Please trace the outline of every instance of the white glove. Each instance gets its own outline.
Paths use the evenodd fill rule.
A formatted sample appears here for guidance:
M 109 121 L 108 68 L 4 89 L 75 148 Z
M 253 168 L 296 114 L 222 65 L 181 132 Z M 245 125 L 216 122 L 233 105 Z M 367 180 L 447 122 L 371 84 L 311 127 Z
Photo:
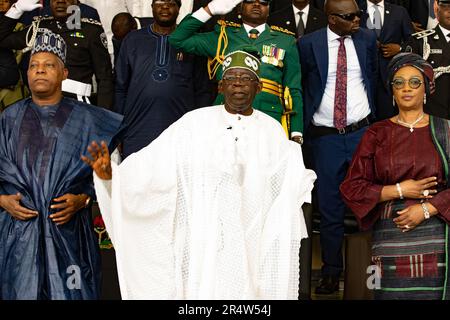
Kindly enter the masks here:
M 6 16 L 13 19 L 19 19 L 22 15 L 24 12 L 33 11 L 34 9 L 41 8 L 42 6 L 39 2 L 39 0 L 18 0 L 8 11 L 5 15 Z
M 212 15 L 224 15 L 232 11 L 242 0 L 212 0 L 208 5 L 208 7 Z

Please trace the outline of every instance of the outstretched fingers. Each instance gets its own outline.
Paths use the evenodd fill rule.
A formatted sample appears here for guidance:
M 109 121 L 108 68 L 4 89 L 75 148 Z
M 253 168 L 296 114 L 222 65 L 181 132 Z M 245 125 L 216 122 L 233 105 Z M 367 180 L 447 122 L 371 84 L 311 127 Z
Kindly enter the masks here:
M 105 160 L 109 163 L 110 161 L 110 156 L 109 152 L 108 147 L 105 141 L 101 141 L 101 152 L 104 159 Z

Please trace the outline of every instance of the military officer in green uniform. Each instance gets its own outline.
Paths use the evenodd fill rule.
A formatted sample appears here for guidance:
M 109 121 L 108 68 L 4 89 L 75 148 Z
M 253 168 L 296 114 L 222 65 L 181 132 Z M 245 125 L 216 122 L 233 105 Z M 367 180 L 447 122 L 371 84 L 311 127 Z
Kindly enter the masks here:
M 244 0 L 241 5 L 242 19 L 243 24 L 222 22 L 222 26 L 217 25 L 215 31 L 207 33 L 197 33 L 203 24 L 214 15 L 225 15 L 243 0 L 213 0 L 205 7 L 186 17 L 169 38 L 169 42 L 175 47 L 194 54 L 210 57 L 210 76 L 215 73 L 217 79 L 221 79 L 221 70 L 220 66 L 223 62 L 223 56 L 244 46 L 254 46 L 259 52 L 262 63 L 261 68 L 262 92 L 258 94 L 254 101 L 254 107 L 281 122 L 292 139 L 298 143 L 302 143 L 303 118 L 303 111 L 301 93 L 301 76 L 298 51 L 293 33 L 279 28 L 271 29 L 266 23 L 268 17 L 270 0 Z M 217 104 L 222 103 L 223 98 L 220 94 L 216 100 Z
M 430 63 L 434 68 L 436 83 L 436 88 L 435 93 L 431 96 L 426 98 L 426 103 L 424 109 L 427 113 L 443 118 L 450 119 L 450 0 L 439 0 L 437 8 L 437 17 L 439 24 L 433 29 L 426 30 L 413 34 L 411 41 L 404 46 L 404 51 L 417 53 Z
M 19 32 L 11 32 L 22 14 L 38 6 L 39 0 L 19 0 L 0 20 L 0 46 L 17 50 L 21 49 L 30 50 L 38 36 L 48 29 L 57 34 L 61 35 L 67 45 L 67 58 L 66 65 L 69 71 L 69 78 L 63 81 L 62 88 L 64 95 L 89 103 L 92 91 L 92 78 L 94 74 L 97 84 L 97 98 L 96 105 L 111 109 L 113 104 L 114 90 L 112 66 L 107 48 L 107 39 L 101 23 L 95 20 L 80 17 L 79 26 L 68 10 L 69 6 L 76 4 L 78 0 L 69 0 L 65 1 L 51 0 L 50 4 L 53 16 L 37 16 L 31 25 Z

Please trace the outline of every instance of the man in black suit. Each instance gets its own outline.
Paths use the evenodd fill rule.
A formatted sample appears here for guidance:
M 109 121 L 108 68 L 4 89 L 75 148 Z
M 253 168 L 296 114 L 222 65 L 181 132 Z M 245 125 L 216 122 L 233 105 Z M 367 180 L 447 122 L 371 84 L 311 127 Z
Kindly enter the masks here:
M 376 100 L 376 114 L 377 120 L 381 120 L 389 118 L 395 115 L 399 111 L 392 105 L 392 97 L 388 92 L 386 88 L 387 70 L 388 65 L 392 57 L 401 51 L 401 43 L 408 41 L 413 31 L 411 20 L 405 8 L 400 6 L 395 5 L 383 0 L 369 0 L 361 6 L 362 13 L 360 27 L 371 29 L 377 34 L 378 44 L 378 64 L 379 74 L 378 76 L 381 81 L 377 81 Z
M 291 0 L 291 5 L 269 15 L 268 24 L 286 29 L 295 34 L 298 39 L 305 34 L 310 33 L 327 26 L 327 17 L 325 13 L 315 8 L 311 5 L 309 0 Z

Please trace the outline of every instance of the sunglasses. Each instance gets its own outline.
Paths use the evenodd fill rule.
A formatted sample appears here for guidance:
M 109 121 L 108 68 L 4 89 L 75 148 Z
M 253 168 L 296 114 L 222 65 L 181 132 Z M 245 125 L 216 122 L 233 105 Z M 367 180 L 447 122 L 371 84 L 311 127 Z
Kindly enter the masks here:
M 360 18 L 362 14 L 361 15 L 361 11 L 358 11 L 356 12 L 344 14 L 336 13 L 331 13 L 331 15 L 337 16 L 347 21 L 353 21 L 355 18 L 356 17 Z
M 416 89 L 420 87 L 423 82 L 422 80 L 416 77 L 412 77 L 407 81 L 406 79 L 402 78 L 394 78 L 391 83 L 391 84 L 396 90 L 402 89 L 405 87 L 405 83 L 408 82 L 409 87 L 413 89 Z
M 238 79 L 242 84 L 243 84 L 247 85 L 256 80 L 256 79 L 248 75 L 240 75 L 242 76 L 234 75 L 227 75 L 222 78 L 225 82 L 232 83 L 237 82 Z
M 248 4 L 250 4 L 258 2 L 262 5 L 264 6 L 268 6 L 270 2 L 271 1 L 261 0 L 244 0 L 243 3 Z

